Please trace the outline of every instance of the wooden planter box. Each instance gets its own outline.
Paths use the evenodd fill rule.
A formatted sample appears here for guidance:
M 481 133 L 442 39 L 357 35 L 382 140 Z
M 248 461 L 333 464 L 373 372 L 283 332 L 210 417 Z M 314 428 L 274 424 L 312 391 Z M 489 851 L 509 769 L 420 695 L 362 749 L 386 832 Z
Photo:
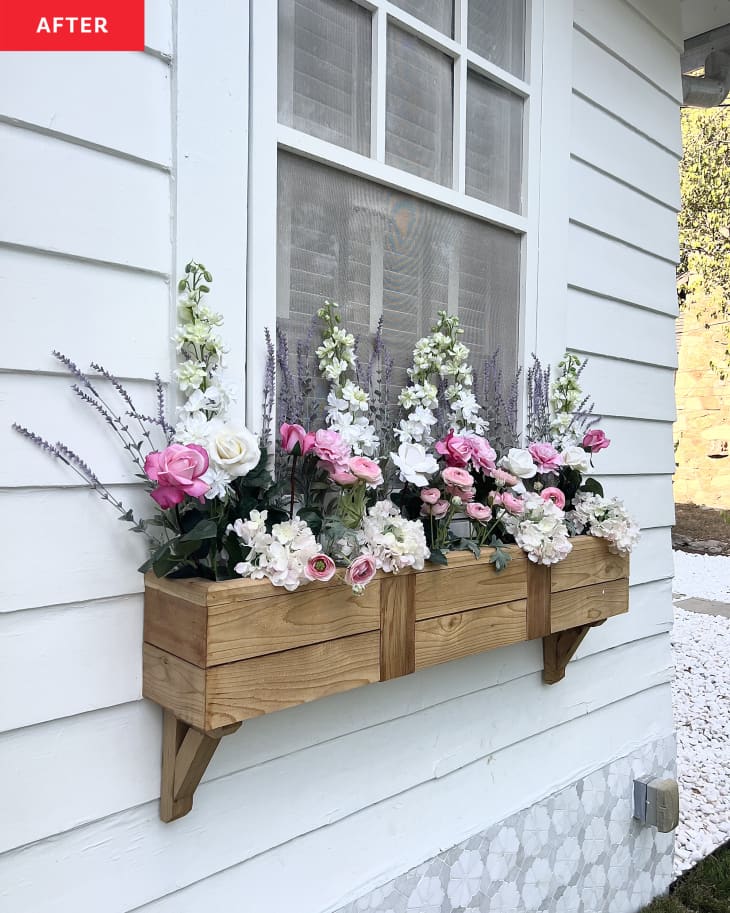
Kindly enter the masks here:
M 628 610 L 628 559 L 610 554 L 604 541 L 590 537 L 577 537 L 569 558 L 552 568 L 533 565 L 517 547 L 510 547 L 512 561 L 498 574 L 486 557 L 476 560 L 468 553 L 450 553 L 448 566 L 428 565 L 423 571 L 379 576 L 357 597 L 341 582 L 313 583 L 291 593 L 263 581 L 241 580 L 218 582 L 145 576 L 144 661 L 144 696 L 166 708 L 163 753 L 162 820 L 172 820 L 190 810 L 194 790 L 220 739 L 246 719 L 357 687 L 405 675 L 439 663 L 538 637 L 543 639 L 544 681 L 551 684 L 563 678 L 565 667 L 590 627 Z

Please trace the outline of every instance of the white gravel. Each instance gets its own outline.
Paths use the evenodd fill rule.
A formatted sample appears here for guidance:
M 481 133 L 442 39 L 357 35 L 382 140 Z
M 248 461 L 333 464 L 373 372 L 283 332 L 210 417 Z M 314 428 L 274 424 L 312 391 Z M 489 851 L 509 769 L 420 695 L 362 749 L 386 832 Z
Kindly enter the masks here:
M 673 587 L 675 595 L 701 598 L 730 603 L 730 557 L 692 554 L 674 551 L 674 564 L 675 578 Z
M 730 619 L 688 611 L 676 607 L 672 639 L 675 655 L 676 675 L 673 688 L 674 713 L 678 739 L 677 756 L 680 795 L 680 825 L 676 833 L 675 875 L 681 873 L 730 839 Z M 730 602 L 730 557 L 693 555 L 675 552 L 676 583 L 675 592 L 686 596 Z

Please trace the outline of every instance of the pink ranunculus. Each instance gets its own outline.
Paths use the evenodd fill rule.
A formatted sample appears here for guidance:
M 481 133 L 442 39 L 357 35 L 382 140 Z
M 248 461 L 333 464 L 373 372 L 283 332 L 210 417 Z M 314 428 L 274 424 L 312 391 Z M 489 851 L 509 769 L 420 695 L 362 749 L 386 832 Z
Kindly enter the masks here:
M 476 489 L 473 487 L 468 489 L 461 489 L 458 493 L 464 503 L 472 502 L 476 496 Z
M 358 483 L 359 479 L 351 472 L 335 467 L 331 467 L 331 464 L 327 464 L 328 469 L 331 481 L 342 487 L 350 487 Z
M 472 456 L 472 450 L 468 438 L 454 434 L 453 430 L 450 430 L 445 438 L 435 444 L 435 448 L 436 452 L 445 457 L 447 462 L 448 466 L 463 467 L 467 466 Z
M 162 509 L 167 509 L 181 503 L 186 495 L 202 500 L 210 486 L 200 478 L 208 470 L 209 460 L 207 452 L 202 446 L 195 444 L 184 445 L 180 444 L 172 444 L 160 452 L 153 452 L 147 455 L 144 466 L 145 472 L 150 480 L 157 483 L 157 488 L 151 492 L 151 496 Z
M 510 514 L 517 515 L 524 513 L 525 506 L 523 501 L 509 492 L 504 492 L 501 496 L 501 501 L 502 505 Z
M 475 435 L 466 438 L 469 444 L 471 451 L 471 460 L 473 466 L 483 471 L 488 472 L 495 469 L 497 456 L 496 452 L 485 438 Z
M 492 470 L 490 474 L 495 481 L 500 485 L 512 486 L 517 485 L 518 481 L 517 477 L 506 471 L 500 468 L 496 468 Z
M 330 429 L 320 429 L 315 432 L 312 451 L 323 463 L 327 463 L 342 471 L 347 471 L 351 452 L 350 447 L 338 432 Z
M 534 461 L 539 473 L 545 473 L 557 471 L 563 465 L 562 456 L 550 443 L 544 442 L 538 442 L 529 445 L 528 450 Z
M 333 560 L 327 554 L 319 553 L 308 560 L 304 573 L 307 579 L 311 581 L 328 581 L 336 574 L 336 566 Z
M 492 513 L 491 508 L 481 503 L 476 502 L 467 504 L 466 509 L 467 516 L 471 519 L 478 522 L 484 522 L 491 519 Z
M 441 498 L 441 494 L 438 488 L 424 488 L 420 490 L 420 497 L 423 502 L 429 505 L 432 505 L 438 502 Z
M 488 495 L 488 499 L 490 503 L 494 506 L 502 506 L 503 497 L 502 493 L 498 492 L 490 492 Z
M 377 462 L 363 456 L 354 456 L 349 461 L 349 471 L 358 479 L 365 482 L 370 487 L 375 487 L 384 483 L 383 477 L 381 469 Z
M 462 468 L 454 466 L 450 466 L 442 471 L 442 477 L 447 485 L 451 487 L 463 490 L 470 489 L 474 486 L 474 479 L 470 473 Z
M 449 509 L 449 502 L 445 500 L 438 500 L 435 504 L 425 503 L 422 504 L 420 512 L 422 516 L 428 517 L 432 517 L 435 519 L 442 519 L 447 513 Z
M 587 431 L 583 439 L 582 444 L 584 449 L 592 453 L 596 453 L 603 449 L 607 448 L 611 442 L 602 430 L 598 429 L 592 429 Z
M 292 453 L 296 445 L 299 444 L 299 455 L 304 456 L 311 450 L 314 444 L 315 436 L 313 432 L 306 432 L 304 428 L 298 424 L 293 424 L 283 423 L 280 428 L 281 443 L 284 450 L 288 453 Z
M 550 501 L 562 510 L 565 506 L 566 501 L 564 493 L 558 487 L 546 487 L 540 492 L 540 496 L 543 500 Z
M 363 587 L 370 583 L 375 576 L 377 570 L 375 558 L 372 555 L 364 554 L 354 559 L 347 569 L 345 575 L 345 582 L 351 586 Z

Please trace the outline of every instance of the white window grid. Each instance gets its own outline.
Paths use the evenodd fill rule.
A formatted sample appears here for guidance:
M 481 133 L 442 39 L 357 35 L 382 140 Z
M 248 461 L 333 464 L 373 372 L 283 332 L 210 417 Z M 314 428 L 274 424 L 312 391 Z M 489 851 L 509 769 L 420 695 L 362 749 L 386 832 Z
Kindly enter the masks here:
M 278 54 L 278 0 L 250 0 L 250 101 L 247 302 L 246 416 L 249 427 L 259 428 L 264 374 L 264 329 L 269 328 L 275 341 L 277 286 L 277 240 L 278 152 L 283 150 L 406 193 L 514 232 L 521 238 L 520 265 L 519 362 L 524 363 L 525 354 L 535 350 L 537 291 L 542 68 L 543 0 L 526 0 L 524 78 L 514 75 L 467 47 L 468 0 L 454 0 L 454 35 L 453 39 L 387 0 L 351 0 L 372 13 L 371 146 L 369 157 L 278 122 L 277 70 Z M 387 34 L 389 23 L 401 28 L 453 59 L 453 171 L 451 187 L 431 181 L 386 163 L 386 112 Z M 517 213 L 465 194 L 467 75 L 471 71 L 510 91 L 524 101 L 521 176 L 521 208 Z M 378 302 L 372 302 L 371 319 L 377 322 Z M 378 257 L 374 251 L 373 262 L 377 267 Z

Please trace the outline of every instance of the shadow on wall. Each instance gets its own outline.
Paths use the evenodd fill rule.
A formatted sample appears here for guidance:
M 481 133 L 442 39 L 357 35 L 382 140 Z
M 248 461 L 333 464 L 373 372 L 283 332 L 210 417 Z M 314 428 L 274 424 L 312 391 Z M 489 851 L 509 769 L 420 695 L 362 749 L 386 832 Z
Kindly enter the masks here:
M 675 502 L 730 508 L 730 377 L 723 379 L 719 373 L 710 367 L 710 362 L 721 363 L 728 342 L 724 326 L 712 325 L 718 318 L 710 316 L 712 301 L 710 296 L 696 296 L 687 298 L 677 323 L 678 367 L 676 382 L 677 418 L 674 427 L 675 455 L 677 467 L 674 479 Z

